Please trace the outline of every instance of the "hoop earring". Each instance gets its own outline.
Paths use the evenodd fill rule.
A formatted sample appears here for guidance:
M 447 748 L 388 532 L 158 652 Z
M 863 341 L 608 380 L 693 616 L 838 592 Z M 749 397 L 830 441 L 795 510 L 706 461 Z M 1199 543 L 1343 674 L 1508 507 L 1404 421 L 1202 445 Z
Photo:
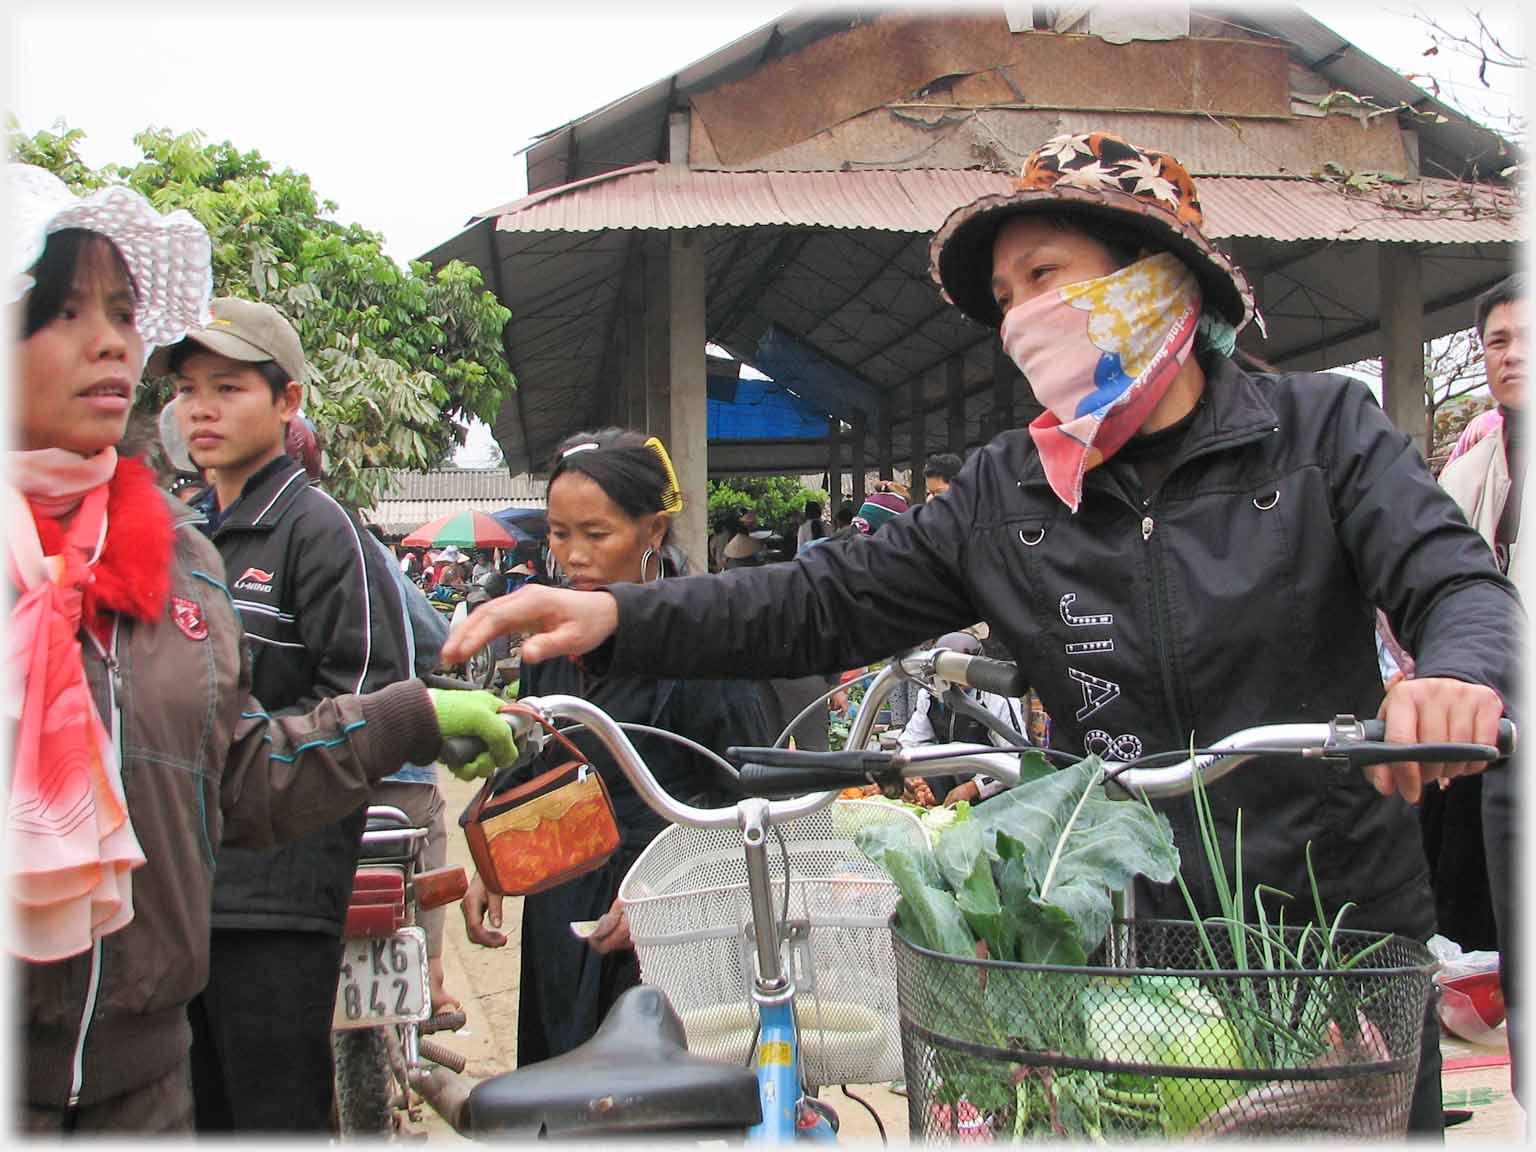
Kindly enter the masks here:
M 647 572 L 651 558 L 655 556 L 658 562 L 658 574 L 655 580 L 659 581 L 665 578 L 665 562 L 662 553 L 658 550 L 648 546 L 643 554 L 641 564 L 641 583 L 648 583 Z

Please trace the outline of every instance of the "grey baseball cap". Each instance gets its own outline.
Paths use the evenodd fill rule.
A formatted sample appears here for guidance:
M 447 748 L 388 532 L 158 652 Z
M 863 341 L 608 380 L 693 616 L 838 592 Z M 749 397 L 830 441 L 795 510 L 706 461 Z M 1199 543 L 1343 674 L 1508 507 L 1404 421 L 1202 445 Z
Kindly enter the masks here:
M 211 300 L 209 307 L 213 318 L 205 328 L 187 333 L 184 340 L 195 343 L 214 353 L 239 361 L 254 363 L 273 361 L 294 381 L 303 383 L 305 366 L 304 352 L 296 330 L 283 314 L 269 304 L 228 297 Z M 180 345 L 174 344 L 156 350 L 146 365 L 146 372 L 151 376 L 168 375 L 171 354 Z

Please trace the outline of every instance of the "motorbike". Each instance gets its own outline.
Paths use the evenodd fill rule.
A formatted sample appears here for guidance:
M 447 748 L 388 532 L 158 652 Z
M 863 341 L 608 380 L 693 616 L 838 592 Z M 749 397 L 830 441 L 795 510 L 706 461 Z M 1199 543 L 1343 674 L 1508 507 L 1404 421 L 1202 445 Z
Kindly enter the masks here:
M 403 1115 L 418 1121 L 420 1101 L 411 1091 L 410 1076 L 427 1062 L 460 1072 L 466 1064 L 462 1056 L 426 1037 L 438 1031 L 455 1031 L 464 1024 L 463 1012 L 431 1014 L 426 934 L 415 922 L 417 912 L 461 900 L 468 886 L 462 866 L 422 871 L 419 860 L 428 829 L 416 826 L 398 807 L 370 805 L 343 933 L 344 946 L 333 1013 L 333 1039 L 338 1127 L 344 1137 L 387 1135 L 399 1129 Z

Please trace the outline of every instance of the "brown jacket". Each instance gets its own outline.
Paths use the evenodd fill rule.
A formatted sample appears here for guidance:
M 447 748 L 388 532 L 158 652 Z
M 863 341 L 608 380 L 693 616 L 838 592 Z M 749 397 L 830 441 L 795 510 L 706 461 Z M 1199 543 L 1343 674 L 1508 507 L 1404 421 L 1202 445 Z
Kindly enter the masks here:
M 130 818 L 147 863 L 132 873 L 133 921 L 85 953 L 57 963 L 21 964 L 25 1031 L 18 1044 L 26 1104 L 49 1107 L 98 1102 L 136 1089 L 165 1075 L 184 1059 L 190 1042 L 185 1006 L 205 985 L 208 973 L 211 897 L 215 851 L 221 842 L 259 848 L 309 833 L 366 803 L 371 783 L 409 762 L 431 762 L 439 750 L 439 734 L 430 700 L 420 681 L 400 682 L 366 697 L 344 696 L 327 700 L 307 716 L 269 717 L 249 694 L 249 656 L 218 553 L 191 522 L 191 513 L 172 500 L 177 521 L 169 601 L 164 616 L 152 622 L 118 615 L 109 651 L 83 632 L 86 671 L 101 715 L 115 735 Z

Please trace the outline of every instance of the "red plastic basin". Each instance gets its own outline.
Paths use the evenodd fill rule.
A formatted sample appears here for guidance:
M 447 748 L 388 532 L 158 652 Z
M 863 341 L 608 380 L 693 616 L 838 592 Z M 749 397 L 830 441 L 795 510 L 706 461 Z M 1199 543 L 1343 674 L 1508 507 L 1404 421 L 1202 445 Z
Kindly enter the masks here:
M 1505 1020 L 1506 1010 L 1498 971 L 1465 976 L 1443 982 L 1442 987 L 1465 997 L 1485 1026 L 1490 1029 L 1498 1027 Z

